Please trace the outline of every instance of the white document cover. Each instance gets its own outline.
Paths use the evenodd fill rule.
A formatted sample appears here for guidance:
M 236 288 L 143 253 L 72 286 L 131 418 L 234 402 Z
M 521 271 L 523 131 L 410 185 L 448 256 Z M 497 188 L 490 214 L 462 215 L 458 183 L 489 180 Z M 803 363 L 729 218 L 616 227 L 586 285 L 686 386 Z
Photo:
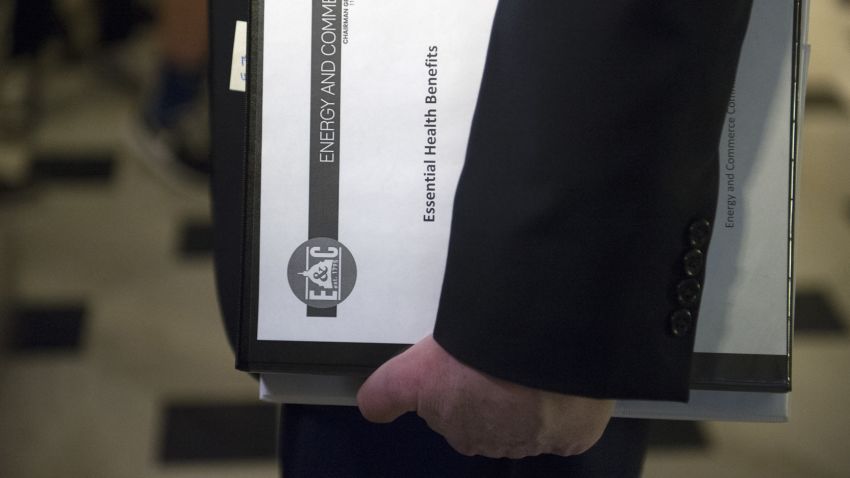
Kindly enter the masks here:
M 410 344 L 429 334 L 433 327 L 444 270 L 454 192 L 462 165 L 485 58 L 496 1 L 411 0 L 402 2 L 372 1 L 274 1 L 264 2 L 262 153 L 258 340 Z M 341 293 L 355 281 L 349 295 L 335 307 L 335 317 L 309 317 L 307 305 L 291 289 L 288 275 L 306 272 L 304 261 L 290 269 L 290 259 L 308 238 L 327 235 L 337 225 L 337 239 L 352 257 L 357 277 L 341 274 Z M 316 175 L 338 168 L 338 197 L 310 197 L 310 168 Z M 317 283 L 322 265 L 303 278 L 316 297 L 335 293 Z M 314 27 L 313 8 L 321 12 L 321 26 Z M 311 54 L 320 54 L 318 79 Z M 332 193 L 337 185 L 318 185 Z M 321 214 L 338 206 L 338 214 Z M 311 134 L 319 135 L 318 143 L 311 143 Z

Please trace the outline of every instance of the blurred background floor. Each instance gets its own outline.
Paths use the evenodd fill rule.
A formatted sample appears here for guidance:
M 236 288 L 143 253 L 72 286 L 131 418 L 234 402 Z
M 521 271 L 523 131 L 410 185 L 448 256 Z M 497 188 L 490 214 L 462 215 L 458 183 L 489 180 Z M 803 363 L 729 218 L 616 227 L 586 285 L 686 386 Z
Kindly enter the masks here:
M 3 338 L 15 337 L 0 361 L 0 477 L 277 477 L 275 459 L 275 407 L 258 403 L 256 381 L 233 369 L 233 357 L 225 337 L 214 293 L 208 196 L 202 183 L 178 189 L 156 177 L 124 144 L 128 123 L 138 105 L 138 96 L 93 62 L 49 61 L 41 90 L 44 114 L 33 130 L 0 139 L 0 313 Z M 657 423 L 644 473 L 648 477 L 850 477 L 850 417 L 845 408 L 850 401 L 850 163 L 850 6 L 839 0 L 813 0 L 810 40 L 814 47 L 800 173 L 797 235 L 798 330 L 794 352 L 794 387 L 789 424 L 692 423 Z M 153 40 L 143 32 L 131 39 L 129 48 L 143 64 Z

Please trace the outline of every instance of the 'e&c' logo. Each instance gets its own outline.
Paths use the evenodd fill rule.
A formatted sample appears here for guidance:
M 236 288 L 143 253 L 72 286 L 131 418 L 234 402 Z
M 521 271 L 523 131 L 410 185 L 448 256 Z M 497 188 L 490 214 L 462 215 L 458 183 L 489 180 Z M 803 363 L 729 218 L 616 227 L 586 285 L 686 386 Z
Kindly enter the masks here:
M 308 306 L 316 308 L 327 308 L 334 307 L 347 298 L 355 285 L 357 272 L 353 257 L 346 247 L 334 239 L 321 237 L 310 239 L 297 248 L 291 257 L 288 266 L 288 276 L 289 284 L 294 294 Z

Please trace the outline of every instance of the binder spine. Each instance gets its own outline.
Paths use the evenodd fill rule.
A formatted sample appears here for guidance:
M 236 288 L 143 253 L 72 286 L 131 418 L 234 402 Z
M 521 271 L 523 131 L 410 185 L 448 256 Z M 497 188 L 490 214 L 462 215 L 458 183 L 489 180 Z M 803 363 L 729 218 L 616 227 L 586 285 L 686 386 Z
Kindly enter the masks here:
M 252 0 L 250 8 L 250 21 L 248 27 L 249 45 L 247 87 L 247 125 L 246 136 L 247 152 L 244 181 L 244 220 L 243 229 L 244 245 L 242 253 L 243 269 L 241 291 L 241 316 L 239 321 L 236 369 L 248 371 L 252 368 L 252 345 L 256 339 L 258 304 L 258 276 L 256 272 L 259 266 L 260 186 L 262 139 L 262 74 L 263 0 Z

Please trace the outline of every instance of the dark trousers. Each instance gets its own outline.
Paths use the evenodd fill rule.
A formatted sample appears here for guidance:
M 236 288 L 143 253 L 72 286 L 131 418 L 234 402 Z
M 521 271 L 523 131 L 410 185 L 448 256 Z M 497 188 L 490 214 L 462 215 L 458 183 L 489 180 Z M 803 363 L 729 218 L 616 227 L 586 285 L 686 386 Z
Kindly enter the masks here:
M 466 457 L 455 452 L 442 437 L 430 430 L 422 419 L 410 413 L 387 425 L 368 423 L 355 407 L 336 407 L 289 405 L 283 407 L 280 446 L 281 470 L 285 478 L 519 478 L 546 477 L 639 477 L 647 447 L 648 421 L 628 419 L 612 419 L 601 440 L 585 454 L 568 458 L 546 455 L 518 460 Z

